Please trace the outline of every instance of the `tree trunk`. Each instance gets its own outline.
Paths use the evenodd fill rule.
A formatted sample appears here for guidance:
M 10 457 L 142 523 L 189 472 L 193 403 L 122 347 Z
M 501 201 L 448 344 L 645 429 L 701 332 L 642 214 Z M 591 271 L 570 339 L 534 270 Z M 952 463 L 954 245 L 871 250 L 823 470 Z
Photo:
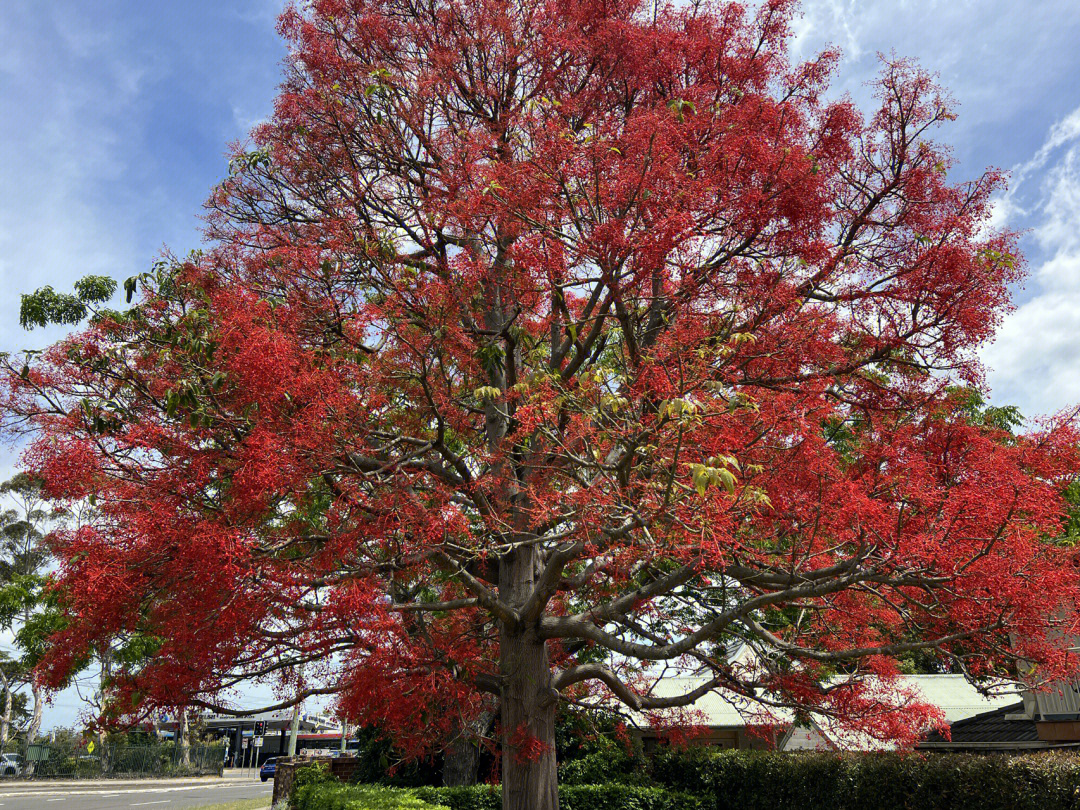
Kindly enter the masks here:
M 31 680 L 31 687 L 33 702 L 32 716 L 26 731 L 26 741 L 28 745 L 36 742 L 39 735 L 43 717 L 43 696 L 41 687 L 33 680 Z M 25 766 L 25 776 L 32 776 L 37 765 L 35 761 L 28 761 Z
M 299 728 L 300 704 L 298 703 L 293 706 L 293 712 L 290 727 L 290 732 L 288 746 L 288 756 L 292 757 L 296 755 L 297 747 L 297 741 Z
M 111 674 L 111 666 L 112 650 L 107 645 L 99 651 L 100 665 L 98 695 L 99 709 L 104 709 L 107 701 L 107 690 Z M 107 733 L 103 727 L 97 732 L 99 754 L 102 773 L 108 773 L 110 769 L 110 754 L 108 746 L 106 745 Z
M 494 717 L 494 712 L 484 711 L 470 724 L 461 730 L 457 737 L 452 741 L 444 753 L 442 774 L 444 786 L 468 786 L 477 784 L 479 759 L 479 739 L 487 732 Z
M 190 751 L 191 747 L 190 736 L 190 728 L 188 708 L 184 707 L 180 713 L 180 735 L 182 758 L 182 764 L 186 767 L 190 767 L 191 763 Z
M 10 734 L 12 707 L 13 702 L 11 684 L 7 678 L 3 678 L 3 706 L 2 715 L 0 715 L 0 750 L 5 752 Z
M 449 787 L 466 786 L 476 784 L 478 762 L 478 751 L 474 742 L 470 737 L 467 731 L 462 730 L 443 753 L 442 781 L 443 785 Z
M 555 749 L 555 704 L 550 663 L 544 640 L 538 637 L 536 625 L 514 628 L 500 622 L 501 729 L 502 737 L 502 810 L 559 810 Z M 524 603 L 534 584 L 537 559 L 534 547 L 522 547 L 500 561 L 500 598 L 518 608 Z
M 109 750 L 107 743 L 107 732 L 102 728 L 97 733 L 98 740 L 96 749 L 99 753 L 99 760 L 101 764 L 101 773 L 108 773 L 111 765 L 111 760 Z
M 27 743 L 32 743 L 36 741 L 39 735 L 43 717 L 43 700 L 42 691 L 40 687 L 35 681 L 31 681 L 31 686 L 33 702 L 32 716 L 26 732 Z

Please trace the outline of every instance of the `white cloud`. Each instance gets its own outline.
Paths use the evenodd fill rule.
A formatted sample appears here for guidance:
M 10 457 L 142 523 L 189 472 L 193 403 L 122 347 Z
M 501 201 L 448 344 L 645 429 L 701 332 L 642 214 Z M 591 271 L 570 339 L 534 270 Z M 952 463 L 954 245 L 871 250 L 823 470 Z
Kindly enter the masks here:
M 1080 4 L 1072 0 L 1041 0 L 1037 3 L 1023 3 L 1012 0 L 803 0 L 801 16 L 795 22 L 795 57 L 808 58 L 827 45 L 841 48 L 844 56 L 836 88 L 850 93 L 861 103 L 870 103 L 867 84 L 878 72 L 878 52 L 912 58 L 936 73 L 961 103 L 960 120 L 949 128 L 949 141 L 970 147 L 975 133 L 988 139 L 989 160 L 977 152 L 979 159 L 1001 165 L 1016 165 L 1019 155 L 1007 154 L 1011 145 L 1028 135 L 1040 136 L 1043 128 L 1063 113 L 1060 104 L 1073 105 L 1061 88 L 1069 86 L 1076 71 L 1075 42 L 1080 32 Z M 979 129 L 1011 127 L 1009 137 Z M 1027 132 L 1011 128 L 1013 122 L 1036 128 Z M 972 165 L 973 172 L 983 166 Z
M 804 57 L 808 55 L 807 50 L 819 48 L 822 39 L 843 49 L 845 56 L 851 59 L 859 59 L 863 54 L 861 31 L 863 18 L 856 14 L 856 0 L 817 0 L 804 4 L 802 12 L 794 22 L 795 46 L 796 53 Z
M 1030 175 L 1045 166 L 1047 162 L 1055 152 L 1061 147 L 1080 137 L 1080 107 L 1076 107 L 1069 115 L 1053 124 L 1044 143 L 1030 160 L 1013 170 L 1012 185 L 1013 194 L 1017 190 L 1022 182 Z
M 1031 273 L 1036 293 L 1025 301 L 1004 322 L 993 344 L 987 347 L 982 356 L 991 370 L 989 377 L 996 401 L 1016 403 L 1029 416 L 1052 412 L 1080 403 L 1080 106 L 1050 128 L 1044 142 L 1030 159 L 1016 169 L 1013 189 L 1000 203 L 1002 224 L 1021 225 L 1025 211 L 1014 200 L 1021 191 L 1034 198 L 1028 209 L 1034 219 L 1031 236 L 1038 254 Z M 1034 193 L 1020 183 L 1032 184 L 1038 179 Z
M 849 92 L 864 109 L 872 104 L 866 84 L 878 72 L 877 52 L 915 58 L 923 67 L 936 72 L 960 103 L 960 121 L 941 132 L 942 139 L 955 145 L 961 163 L 957 178 L 976 175 L 987 163 L 1012 167 L 1009 191 L 994 201 L 991 226 L 1023 229 L 1022 248 L 1032 264 L 1029 288 L 1015 290 L 1019 308 L 1005 319 L 995 341 L 982 352 L 995 402 L 1016 404 L 1031 417 L 1080 403 L 1080 108 L 1073 78 L 1078 68 L 1073 44 L 1080 33 L 1080 4 L 1072 0 L 1044 0 L 1038 3 L 1019 3 L 1012 0 L 804 0 L 802 17 L 795 22 L 795 56 L 806 59 L 827 45 L 841 48 L 844 56 L 836 82 L 837 90 Z
M 199 204 L 225 169 L 222 157 L 227 142 L 246 133 L 233 119 L 232 109 L 242 110 L 252 121 L 269 108 L 281 49 L 273 29 L 274 0 L 238 0 L 230 5 L 201 0 L 180 4 L 139 4 L 123 0 L 83 3 L 78 0 L 4 0 L 0 23 L 0 352 L 47 345 L 66 331 L 58 328 L 26 334 L 18 326 L 19 295 L 47 284 L 66 291 L 77 278 L 93 272 L 123 279 L 147 267 L 164 242 L 185 250 L 198 242 Z M 78 696 L 66 690 L 46 713 L 46 725 L 74 723 Z M 12 472 L 17 451 L 0 443 L 0 481 Z M 247 19 L 240 13 L 249 9 L 259 12 Z
M 100 199 L 100 188 L 123 178 L 134 156 L 125 142 L 130 140 L 121 123 L 138 100 L 142 67 L 120 58 L 117 40 L 106 27 L 81 26 L 69 16 L 55 14 L 40 20 L 25 13 L 6 28 L 0 28 L 0 50 L 17 53 L 18 70 L 5 77 L 0 91 L 0 118 L 19 125 L 8 130 L 0 144 L 0 157 L 5 169 L 0 175 L 0 284 L 7 293 L 0 301 L 0 345 L 4 350 L 39 344 L 44 338 L 21 333 L 17 325 L 18 294 L 45 284 L 66 288 L 72 279 L 88 273 L 112 274 L 133 265 L 131 221 L 118 215 L 117 207 Z
M 1035 238 L 1044 249 L 1053 251 L 1057 254 L 1074 253 L 1080 246 L 1080 232 L 1076 229 L 1080 218 L 1080 150 L 1072 145 L 1048 173 L 1044 183 L 1044 200 L 1041 213 L 1043 218 L 1035 231 Z M 1063 280 L 1052 273 L 1043 280 Z M 1074 137 L 1080 136 L 1079 130 Z

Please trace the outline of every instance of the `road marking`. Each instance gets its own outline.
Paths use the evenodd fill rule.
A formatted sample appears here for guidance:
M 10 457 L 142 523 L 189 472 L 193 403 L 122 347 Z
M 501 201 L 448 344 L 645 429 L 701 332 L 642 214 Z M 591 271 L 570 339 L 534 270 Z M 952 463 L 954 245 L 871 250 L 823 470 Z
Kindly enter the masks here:
M 63 798 L 54 798 L 56 799 L 52 799 L 46 800 L 51 803 L 54 802 L 58 802 L 66 800 Z
M 140 803 L 136 803 L 129 805 L 132 807 L 145 806 L 150 805 L 163 804 L 170 803 L 171 800 L 163 800 L 161 801 L 148 802 Z
M 155 787 L 123 789 L 71 789 L 62 791 L 54 789 L 0 791 L 0 797 L 6 798 L 54 796 L 61 795 L 65 797 L 78 796 L 90 796 L 144 794 L 159 794 L 165 792 L 184 792 L 196 790 L 219 790 L 239 788 L 249 788 L 251 784 L 235 784 L 205 783 L 199 784 L 163 785 Z

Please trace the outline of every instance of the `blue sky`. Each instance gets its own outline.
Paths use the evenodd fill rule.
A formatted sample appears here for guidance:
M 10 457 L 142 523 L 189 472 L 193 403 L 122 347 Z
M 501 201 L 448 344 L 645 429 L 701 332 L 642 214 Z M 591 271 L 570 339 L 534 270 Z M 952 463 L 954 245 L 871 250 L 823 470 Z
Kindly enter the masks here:
M 273 28 L 281 0 L 47 0 L 5 0 L 0 22 L 0 351 L 42 346 L 60 332 L 24 333 L 17 325 L 19 294 L 49 283 L 60 290 L 88 272 L 124 279 L 146 269 L 165 245 L 183 253 L 198 244 L 200 204 L 226 170 L 225 148 L 269 113 L 284 49 Z M 995 343 L 983 351 L 995 402 L 1017 404 L 1030 417 L 1080 403 L 1080 80 L 1080 2 L 1069 0 L 807 0 L 797 26 L 796 51 L 805 57 L 829 43 L 846 54 L 834 87 L 868 104 L 866 84 L 877 69 L 877 53 L 895 51 L 937 71 L 960 103 L 960 118 L 943 135 L 955 148 L 957 178 L 972 177 L 989 164 L 1013 171 L 1013 189 L 997 203 L 998 222 L 1026 230 L 1024 243 L 1032 274 L 1025 288 L 1015 291 L 1018 308 L 1005 322 Z M 77 696 L 64 692 L 46 715 L 46 726 L 74 722 Z M 7 474 L 14 458 L 0 455 L 0 474 Z

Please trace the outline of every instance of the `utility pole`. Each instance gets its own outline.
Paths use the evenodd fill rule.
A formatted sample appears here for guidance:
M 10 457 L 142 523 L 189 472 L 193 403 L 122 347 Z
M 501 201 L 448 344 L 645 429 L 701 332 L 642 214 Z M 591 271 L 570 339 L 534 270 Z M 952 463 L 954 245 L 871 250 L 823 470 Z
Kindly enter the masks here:
M 346 744 L 348 729 L 348 723 L 343 716 L 341 719 L 341 734 L 340 747 L 339 749 L 341 753 L 346 753 Z

